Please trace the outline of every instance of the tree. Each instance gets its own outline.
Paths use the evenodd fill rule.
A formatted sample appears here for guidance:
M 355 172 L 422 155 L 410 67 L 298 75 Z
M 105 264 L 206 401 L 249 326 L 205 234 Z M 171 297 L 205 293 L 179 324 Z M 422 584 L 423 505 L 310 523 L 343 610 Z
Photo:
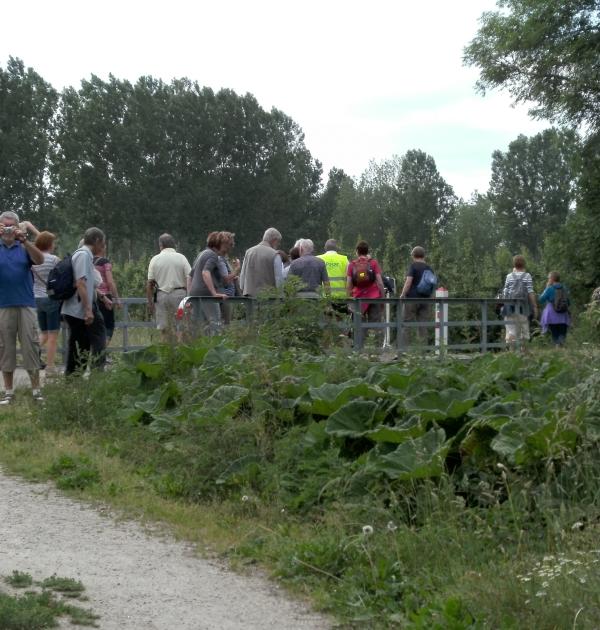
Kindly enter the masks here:
M 36 221 L 43 215 L 42 221 L 46 220 L 46 214 L 51 206 L 51 193 L 49 188 L 47 166 L 53 140 L 53 120 L 58 96 L 55 90 L 31 68 L 25 69 L 23 61 L 10 57 L 5 70 L 0 67 L 0 201 L 3 207 L 13 209 Z
M 489 194 L 500 228 L 500 235 L 504 241 L 515 253 L 523 246 L 537 256 L 546 236 L 562 229 L 570 210 L 574 206 L 576 195 L 576 184 L 580 170 L 579 159 L 581 148 L 578 136 L 573 132 L 550 129 L 529 138 L 522 135 L 510 144 L 507 152 L 495 151 L 493 155 L 492 172 Z
M 175 235 L 181 249 L 192 257 L 202 247 L 209 231 L 226 229 L 236 232 L 239 250 L 258 241 L 267 226 L 276 225 L 286 237 L 292 239 L 316 203 L 322 169 L 305 148 L 303 132 L 293 120 L 278 110 L 264 111 L 251 94 L 241 96 L 230 90 L 212 91 L 186 79 L 177 79 L 168 84 L 151 77 L 142 77 L 134 84 L 111 77 L 106 82 L 93 75 L 89 81 L 83 81 L 79 90 L 69 88 L 63 92 L 58 119 L 59 148 L 53 161 L 53 173 L 63 214 L 81 229 L 92 224 L 104 227 L 112 241 L 112 255 L 136 257 L 154 249 L 157 236 L 166 231 Z
M 479 89 L 506 88 L 517 102 L 536 103 L 531 112 L 533 116 L 570 124 L 586 123 L 596 130 L 600 128 L 600 7 L 597 0 L 498 0 L 499 11 L 483 13 L 481 26 L 476 36 L 465 49 L 465 62 L 480 69 Z

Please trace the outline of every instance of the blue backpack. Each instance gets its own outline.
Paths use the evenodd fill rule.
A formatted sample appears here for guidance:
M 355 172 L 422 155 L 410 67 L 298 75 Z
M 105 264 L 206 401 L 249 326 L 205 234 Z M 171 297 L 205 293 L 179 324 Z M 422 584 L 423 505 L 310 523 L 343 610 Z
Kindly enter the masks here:
M 433 292 L 437 286 L 437 277 L 431 269 L 427 268 L 424 271 L 418 284 L 416 288 L 416 292 L 421 296 L 426 297 L 430 297 Z

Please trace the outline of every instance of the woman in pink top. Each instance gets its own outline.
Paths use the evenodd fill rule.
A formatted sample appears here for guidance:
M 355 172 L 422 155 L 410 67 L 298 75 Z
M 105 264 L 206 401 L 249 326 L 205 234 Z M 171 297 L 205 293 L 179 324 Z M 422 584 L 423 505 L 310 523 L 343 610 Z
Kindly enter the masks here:
M 347 296 L 354 298 L 384 298 L 384 288 L 381 270 L 377 261 L 368 255 L 369 247 L 366 241 L 359 241 L 356 247 L 357 258 L 349 263 L 347 270 Z M 370 322 L 380 322 L 382 315 L 382 305 L 374 303 L 361 303 L 362 320 Z

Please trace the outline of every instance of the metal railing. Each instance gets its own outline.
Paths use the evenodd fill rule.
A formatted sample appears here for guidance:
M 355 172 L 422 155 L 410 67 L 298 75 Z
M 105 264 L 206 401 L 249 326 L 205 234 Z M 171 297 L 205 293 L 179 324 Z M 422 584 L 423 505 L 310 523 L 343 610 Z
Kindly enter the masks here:
M 456 350 L 485 352 L 492 349 L 506 348 L 506 342 L 492 333 L 499 328 L 501 333 L 506 325 L 506 320 L 491 312 L 497 304 L 520 306 L 523 313 L 528 315 L 529 307 L 526 300 L 486 298 L 387 298 L 338 299 L 326 302 L 348 307 L 348 315 L 343 317 L 336 325 L 350 332 L 354 350 L 362 350 L 370 330 L 382 338 L 375 343 L 385 349 L 394 349 L 398 352 L 414 351 L 443 353 Z M 131 343 L 130 334 L 131 329 L 155 329 L 155 322 L 145 319 L 131 319 L 130 306 L 146 305 L 146 298 L 120 298 L 121 308 L 116 309 L 115 332 L 122 331 L 121 344 L 111 344 L 108 352 L 125 352 L 142 348 L 148 344 Z M 227 302 L 244 306 L 241 318 L 237 312 L 236 320 L 250 324 L 260 316 L 260 305 L 276 302 L 281 302 L 284 298 L 268 298 L 230 297 Z M 200 320 L 201 302 L 224 302 L 220 298 L 206 297 L 188 297 L 185 302 L 191 306 L 187 313 L 188 318 Z M 421 322 L 407 319 L 407 305 L 420 304 L 429 306 L 430 318 Z M 365 321 L 361 313 L 361 305 L 379 304 L 385 315 L 381 321 Z M 478 313 L 478 317 L 452 319 L 449 311 L 461 306 Z M 467 342 L 453 342 L 451 332 L 455 329 L 463 329 L 462 338 L 467 333 L 473 338 Z M 66 358 L 68 331 L 63 323 L 60 351 Z M 415 344 L 412 337 L 418 337 L 418 330 L 437 331 L 437 336 L 426 334 L 427 338 Z
M 399 352 L 414 350 L 444 352 L 451 350 L 476 351 L 485 352 L 491 349 L 506 348 L 505 340 L 495 340 L 499 336 L 491 334 L 494 329 L 504 329 L 507 323 L 503 317 L 499 317 L 495 311 L 496 305 L 515 306 L 526 316 L 530 315 L 528 301 L 519 299 L 477 298 L 452 298 L 446 297 L 424 298 L 378 298 L 337 299 L 331 302 L 335 304 L 347 304 L 349 311 L 349 320 L 338 325 L 343 328 L 350 327 L 354 350 L 359 350 L 363 348 L 369 330 L 384 332 L 383 348 L 395 348 Z M 284 298 L 273 298 L 259 299 L 244 297 L 227 298 L 231 303 L 241 303 L 245 305 L 246 320 L 252 320 L 258 311 L 257 306 L 265 302 L 280 301 Z M 379 304 L 387 315 L 383 321 L 367 321 L 363 318 L 361 305 Z M 423 321 L 407 320 L 408 305 L 429 305 L 432 318 Z M 413 330 L 416 334 L 421 329 L 438 331 L 433 344 L 428 338 L 426 343 L 413 343 L 408 340 Z M 449 308 L 462 306 L 478 312 L 479 318 L 453 319 L 449 316 Z M 476 341 L 458 343 L 449 341 L 451 329 L 465 328 L 473 337 L 477 337 Z M 201 311 L 201 302 L 222 302 L 221 298 L 208 297 L 187 297 L 187 303 L 195 305 L 191 311 L 196 319 Z M 518 335 L 515 345 L 520 346 L 521 341 Z M 395 336 L 393 344 L 391 335 Z M 494 308 L 494 315 L 490 312 Z

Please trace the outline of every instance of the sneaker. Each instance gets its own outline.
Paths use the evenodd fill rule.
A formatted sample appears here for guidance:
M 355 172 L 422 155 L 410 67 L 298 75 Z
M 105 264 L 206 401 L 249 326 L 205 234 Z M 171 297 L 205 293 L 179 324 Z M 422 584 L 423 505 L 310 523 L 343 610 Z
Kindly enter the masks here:
M 41 392 L 42 391 L 37 390 L 39 391 L 32 392 L 33 400 L 36 402 L 44 402 L 44 398 Z
M 14 400 L 14 393 L 6 393 L 6 391 L 0 400 L 0 405 L 7 405 L 11 404 Z

